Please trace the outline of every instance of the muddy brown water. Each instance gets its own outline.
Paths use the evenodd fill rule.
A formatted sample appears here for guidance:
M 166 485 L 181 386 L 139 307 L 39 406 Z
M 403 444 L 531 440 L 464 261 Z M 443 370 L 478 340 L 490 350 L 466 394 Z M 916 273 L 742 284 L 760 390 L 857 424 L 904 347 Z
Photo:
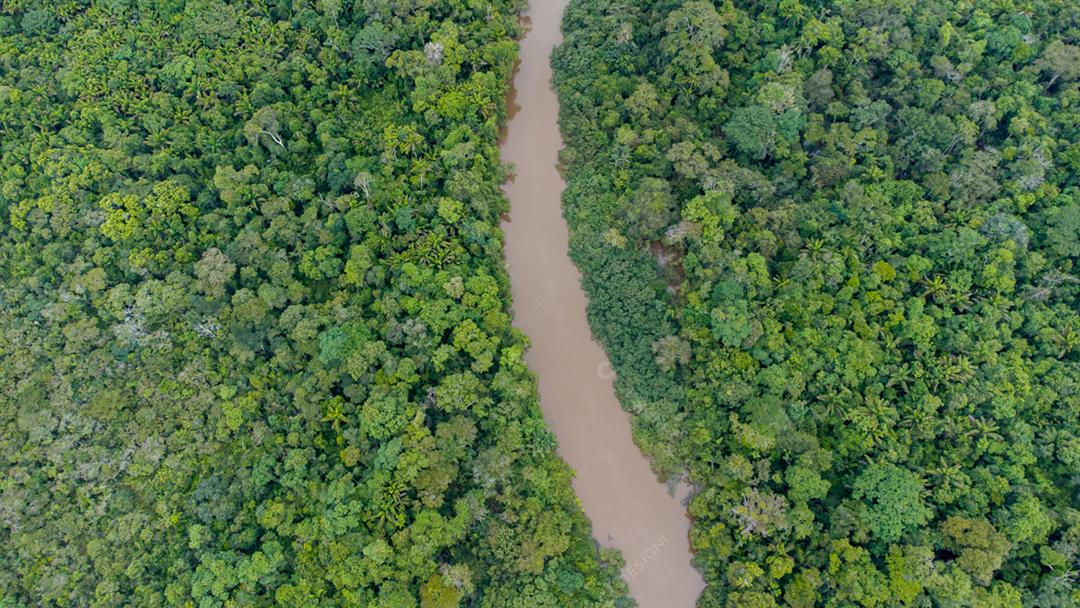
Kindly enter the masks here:
M 502 159 L 515 165 L 515 177 L 504 187 L 512 210 L 502 226 L 511 281 L 515 322 L 532 340 L 525 360 L 539 378 L 540 399 L 545 418 L 558 440 L 558 452 L 577 473 L 572 485 L 593 527 L 594 539 L 603 546 L 620 549 L 627 563 L 621 572 L 640 608 L 691 608 L 705 585 L 692 565 L 688 539 L 689 521 L 681 501 L 683 490 L 671 496 L 632 440 L 630 419 L 615 397 L 611 367 L 603 350 L 593 339 L 586 318 L 586 298 L 580 286 L 580 274 L 568 256 L 568 230 L 562 214 L 560 195 L 565 185 L 556 167 L 562 142 L 558 126 L 558 101 L 551 87 L 550 53 L 561 40 L 560 22 L 567 0 L 533 0 L 528 16 L 532 26 L 520 46 L 521 61 L 510 100 L 516 106 L 501 143 Z

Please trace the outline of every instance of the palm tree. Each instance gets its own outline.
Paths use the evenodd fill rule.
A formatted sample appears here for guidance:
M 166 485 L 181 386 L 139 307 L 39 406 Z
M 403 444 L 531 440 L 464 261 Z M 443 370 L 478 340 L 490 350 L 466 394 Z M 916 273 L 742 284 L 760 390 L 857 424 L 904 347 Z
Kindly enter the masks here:
M 939 275 L 938 275 L 924 281 L 926 289 L 923 293 L 923 297 L 931 296 L 936 301 L 940 300 L 948 290 L 948 285 L 944 279 Z
M 998 433 L 999 427 L 995 421 L 982 418 L 977 418 L 973 416 L 967 416 L 972 426 L 965 434 L 967 437 L 974 437 L 978 439 L 986 439 L 999 442 L 1003 441 L 1003 437 Z
M 344 407 L 344 400 L 340 398 L 335 398 L 328 402 L 326 406 L 326 412 L 322 418 L 322 422 L 330 422 L 336 432 L 342 424 L 346 423 L 347 419 Z

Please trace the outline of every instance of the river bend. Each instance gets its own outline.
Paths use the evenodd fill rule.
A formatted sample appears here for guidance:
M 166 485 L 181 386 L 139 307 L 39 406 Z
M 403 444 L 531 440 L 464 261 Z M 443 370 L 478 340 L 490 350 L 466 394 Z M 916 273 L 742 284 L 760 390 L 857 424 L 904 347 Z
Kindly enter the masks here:
M 515 177 L 503 187 L 510 201 L 511 213 L 504 225 L 506 255 L 512 286 L 514 324 L 529 336 L 532 345 L 525 359 L 539 379 L 540 400 L 546 421 L 558 439 L 558 452 L 577 473 L 573 487 L 592 523 L 594 537 L 601 546 L 620 549 L 627 563 L 621 572 L 640 608 L 692 608 L 705 583 L 692 565 L 688 539 L 689 522 L 680 499 L 669 494 L 666 485 L 659 482 L 632 439 L 630 421 L 614 394 L 611 368 L 601 347 L 594 341 L 586 319 L 586 297 L 580 286 L 580 274 L 568 256 L 568 230 L 562 214 L 560 195 L 565 185 L 556 167 L 562 143 L 558 125 L 558 101 L 551 87 L 550 54 L 561 39 L 561 19 L 567 0 L 534 0 L 528 14 L 532 27 L 521 43 L 519 68 L 514 80 L 511 117 L 501 145 L 502 159 L 515 165 Z

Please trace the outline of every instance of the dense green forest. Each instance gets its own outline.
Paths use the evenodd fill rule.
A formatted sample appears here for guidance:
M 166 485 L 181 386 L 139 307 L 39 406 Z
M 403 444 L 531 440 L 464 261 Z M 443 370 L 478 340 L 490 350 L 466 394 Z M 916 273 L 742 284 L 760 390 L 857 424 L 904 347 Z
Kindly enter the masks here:
M 787 0 L 770 2 L 690 0 L 573 0 L 563 23 L 567 39 L 554 58 L 567 150 L 562 155 L 569 184 L 563 200 L 572 231 L 571 250 L 591 299 L 590 322 L 614 362 L 622 404 L 634 414 L 636 439 L 666 476 L 687 475 L 696 492 L 689 506 L 696 563 L 709 583 L 701 607 L 1064 607 L 1080 605 L 1080 3 L 1070 0 Z
M 625 603 L 617 557 L 599 554 L 538 407 L 535 382 L 522 361 L 525 338 L 511 328 L 498 215 L 507 207 L 498 186 L 506 176 L 495 145 L 520 32 L 517 0 L 3 0 L 0 4 L 0 532 L 0 607 L 229 607 L 249 606 L 410 608 L 613 607 Z

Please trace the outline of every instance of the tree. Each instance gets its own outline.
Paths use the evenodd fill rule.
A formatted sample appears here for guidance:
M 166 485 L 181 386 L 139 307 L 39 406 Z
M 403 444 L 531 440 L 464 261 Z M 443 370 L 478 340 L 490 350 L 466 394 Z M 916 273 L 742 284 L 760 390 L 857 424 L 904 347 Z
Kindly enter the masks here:
M 1046 87 L 1051 88 L 1060 80 L 1070 82 L 1080 79 L 1080 47 L 1067 44 L 1060 40 L 1053 40 L 1046 47 L 1037 64 L 1042 71 L 1051 77 Z
M 1080 204 L 1073 204 L 1056 208 L 1052 211 L 1048 221 L 1047 240 L 1050 247 L 1056 254 L 1065 257 L 1080 257 Z
M 625 206 L 625 214 L 628 231 L 637 239 L 658 240 L 663 230 L 669 226 L 673 219 L 675 199 L 672 195 L 670 186 L 666 181 L 655 178 L 644 178 L 638 186 L 633 196 L 633 204 Z
M 725 134 L 734 144 L 739 151 L 753 159 L 761 160 L 769 157 L 776 148 L 779 130 L 774 113 L 764 106 L 754 105 L 737 109 L 723 128 Z
M 1004 535 L 1000 533 L 985 519 L 969 519 L 952 515 L 941 524 L 941 529 L 946 538 L 946 547 L 958 553 L 957 564 L 977 582 L 982 585 L 989 585 L 995 573 L 1001 566 L 1011 547 Z
M 434 575 L 421 587 L 420 594 L 420 604 L 421 608 L 456 608 L 460 605 L 461 593 L 458 589 L 445 583 L 442 576 Z
M 223 296 L 225 292 L 225 287 L 232 278 L 237 268 L 225 254 L 215 247 L 211 247 L 204 252 L 202 257 L 194 266 L 195 275 L 197 280 L 196 285 L 203 293 L 212 298 Z
M 676 336 L 666 336 L 653 343 L 652 347 L 656 360 L 658 366 L 665 371 L 672 371 L 676 365 L 684 365 L 689 362 L 691 351 L 689 343 Z
M 252 145 L 262 141 L 264 137 L 284 150 L 284 140 L 281 134 L 280 115 L 278 109 L 272 106 L 264 106 L 258 110 L 244 126 L 244 135 Z
M 906 533 L 928 521 L 931 513 L 923 501 L 924 486 L 921 480 L 911 472 L 890 463 L 882 464 L 875 463 L 866 468 L 853 482 L 852 498 L 862 501 L 861 515 L 876 539 L 886 543 L 895 542 L 903 538 Z
M 664 22 L 665 35 L 661 38 L 660 49 L 668 55 L 675 55 L 687 51 L 694 51 L 699 48 L 704 48 L 707 53 L 723 43 L 726 33 L 722 19 L 712 3 L 699 0 L 691 0 L 668 14 Z

